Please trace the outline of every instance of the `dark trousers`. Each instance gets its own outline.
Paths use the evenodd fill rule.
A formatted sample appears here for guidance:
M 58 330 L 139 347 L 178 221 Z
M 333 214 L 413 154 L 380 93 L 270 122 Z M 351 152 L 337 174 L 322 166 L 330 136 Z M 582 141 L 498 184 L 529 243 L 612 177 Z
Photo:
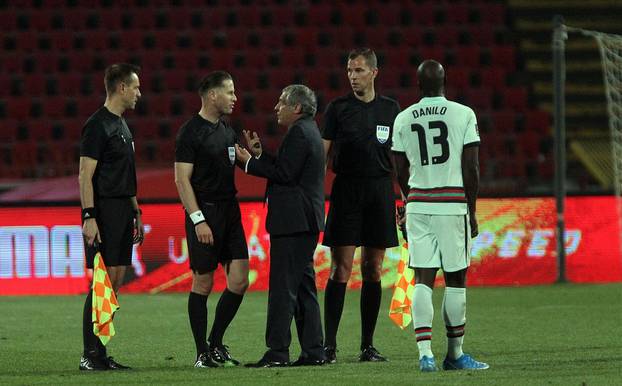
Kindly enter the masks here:
M 266 333 L 266 344 L 269 349 L 263 357 L 268 360 L 282 362 L 289 361 L 289 348 L 291 341 L 290 325 L 295 316 L 299 341 L 302 349 L 301 356 L 313 359 L 324 359 L 322 327 L 313 264 L 313 256 L 318 240 L 318 233 L 297 233 L 299 234 L 271 237 L 270 260 L 269 291 Z

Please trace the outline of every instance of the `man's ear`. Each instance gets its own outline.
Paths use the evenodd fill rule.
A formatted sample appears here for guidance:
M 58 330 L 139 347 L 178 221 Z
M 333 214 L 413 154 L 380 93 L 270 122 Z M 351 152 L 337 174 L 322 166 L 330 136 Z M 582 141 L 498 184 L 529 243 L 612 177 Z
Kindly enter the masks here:
M 296 114 L 301 114 L 302 112 L 302 105 L 300 104 L 296 104 L 294 108 L 295 115 Z

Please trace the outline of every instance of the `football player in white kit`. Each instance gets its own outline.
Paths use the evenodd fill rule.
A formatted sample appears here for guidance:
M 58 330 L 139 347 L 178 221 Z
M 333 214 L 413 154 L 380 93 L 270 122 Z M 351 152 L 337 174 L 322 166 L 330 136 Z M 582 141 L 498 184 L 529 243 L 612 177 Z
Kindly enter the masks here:
M 443 270 L 446 285 L 442 307 L 442 312 L 447 330 L 448 351 L 442 367 L 446 370 L 473 369 L 488 369 L 488 364 L 477 361 L 462 351 L 466 317 L 466 275 L 470 260 L 470 239 L 478 235 L 478 226 L 475 214 L 479 180 L 478 152 L 480 141 L 475 114 L 471 108 L 444 98 L 445 73 L 441 64 L 432 60 L 425 60 L 417 70 L 418 83 L 422 96 L 420 101 L 402 111 L 395 119 L 392 146 L 400 188 L 407 198 L 406 211 L 406 225 L 409 245 L 410 267 L 415 269 L 416 282 L 413 299 L 413 317 L 420 362 L 420 371 L 436 371 L 437 367 L 431 349 L 433 310 L 432 295 L 436 273 L 439 268 Z

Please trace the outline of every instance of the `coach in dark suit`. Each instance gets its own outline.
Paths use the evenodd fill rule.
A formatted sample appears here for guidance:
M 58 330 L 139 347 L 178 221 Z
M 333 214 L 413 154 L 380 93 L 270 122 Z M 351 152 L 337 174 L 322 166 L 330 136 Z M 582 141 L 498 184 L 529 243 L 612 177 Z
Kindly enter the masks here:
M 290 329 L 292 318 L 295 317 L 302 352 L 299 359 L 291 365 L 320 365 L 324 363 L 323 338 L 313 263 L 313 256 L 317 245 L 319 232 L 324 229 L 324 196 L 325 158 L 321 136 L 314 118 L 317 104 L 314 92 L 304 85 L 290 85 L 284 89 L 275 107 L 279 124 L 288 128 L 275 158 L 263 152 L 257 133 L 243 132 L 252 155 L 244 148 L 236 147 L 236 158 L 245 165 L 246 173 L 268 179 L 267 192 L 268 211 L 265 226 L 271 237 L 269 293 L 266 338 L 268 350 L 260 361 L 249 365 L 251 367 L 266 367 L 283 366 L 289 364 Z

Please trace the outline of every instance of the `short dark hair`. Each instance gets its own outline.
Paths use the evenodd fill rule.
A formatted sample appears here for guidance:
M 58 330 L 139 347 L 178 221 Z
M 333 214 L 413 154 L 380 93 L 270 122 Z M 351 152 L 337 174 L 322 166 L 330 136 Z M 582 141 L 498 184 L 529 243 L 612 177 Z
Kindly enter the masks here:
M 225 80 L 233 80 L 232 76 L 228 73 L 224 71 L 215 71 L 210 73 L 201 80 L 198 91 L 199 95 L 202 96 L 206 94 L 210 90 L 214 88 L 221 87 Z
M 352 60 L 361 55 L 365 60 L 368 66 L 373 69 L 377 69 L 377 58 L 375 53 L 372 49 L 364 47 L 365 48 L 358 48 L 351 50 L 348 56 L 348 60 Z
M 109 66 L 105 69 L 105 73 L 104 80 L 106 91 L 108 95 L 112 95 L 115 91 L 117 86 L 120 82 L 129 83 L 132 74 L 138 75 L 140 72 L 140 67 L 136 65 L 125 63 L 117 63 Z

